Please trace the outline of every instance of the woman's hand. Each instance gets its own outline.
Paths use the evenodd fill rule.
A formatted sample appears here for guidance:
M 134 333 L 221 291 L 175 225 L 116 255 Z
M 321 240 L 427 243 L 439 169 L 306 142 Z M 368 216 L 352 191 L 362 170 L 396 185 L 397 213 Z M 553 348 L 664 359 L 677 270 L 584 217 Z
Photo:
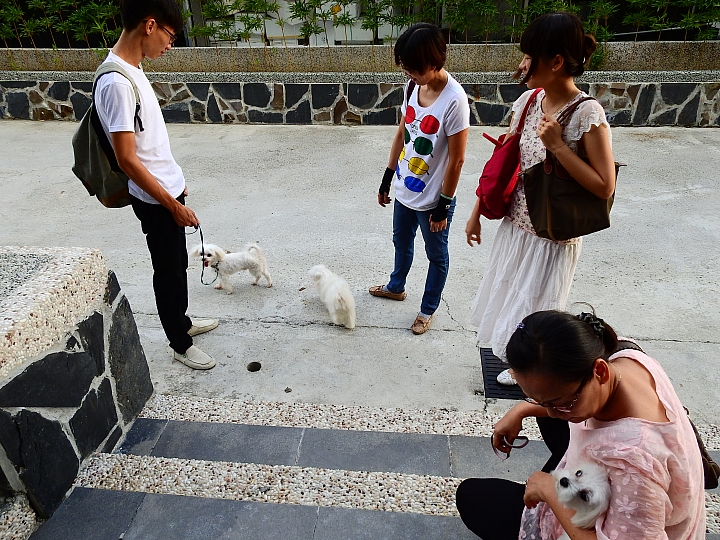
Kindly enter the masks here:
M 501 452 L 509 455 L 512 448 L 509 445 L 513 443 L 522 429 L 522 423 L 524 416 L 515 406 L 502 417 L 500 421 L 495 424 L 493 432 L 492 441 L 493 447 Z
M 555 491 L 555 482 L 551 475 L 537 470 L 527 481 L 524 497 L 524 503 L 527 508 L 534 508 L 540 502 L 547 502 Z
M 465 228 L 466 240 L 469 246 L 473 248 L 473 242 L 477 245 L 481 245 L 481 227 L 479 209 L 479 198 L 468 220 Z
M 546 149 L 547 149 L 554 153 L 559 148 L 565 144 L 562 138 L 563 128 L 552 115 L 544 114 L 539 126 L 536 132 Z
M 471 217 L 468 221 L 466 225 L 465 231 L 466 235 L 466 239 L 469 246 L 473 247 L 473 242 L 477 245 L 481 245 L 481 224 L 479 220 L 474 219 Z

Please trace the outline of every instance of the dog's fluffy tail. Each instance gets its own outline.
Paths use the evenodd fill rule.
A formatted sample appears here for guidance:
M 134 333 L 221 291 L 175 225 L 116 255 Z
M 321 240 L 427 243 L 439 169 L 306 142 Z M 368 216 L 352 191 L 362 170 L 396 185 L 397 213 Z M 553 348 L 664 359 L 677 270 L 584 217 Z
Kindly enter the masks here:
M 256 257 L 260 258 L 265 261 L 265 256 L 263 251 L 258 244 L 250 244 L 245 248 L 249 251 L 250 251 L 254 252 Z
M 262 249 L 256 244 L 250 244 L 246 246 L 246 250 L 254 255 L 254 257 L 258 260 L 260 273 L 262 274 L 266 281 L 268 288 L 272 287 L 272 280 L 268 270 L 267 260 Z
M 356 322 L 355 303 L 354 298 L 351 294 L 349 298 L 342 294 L 340 294 L 338 300 L 339 303 L 342 307 L 342 311 L 344 312 L 345 316 L 344 326 L 348 329 L 354 329 Z

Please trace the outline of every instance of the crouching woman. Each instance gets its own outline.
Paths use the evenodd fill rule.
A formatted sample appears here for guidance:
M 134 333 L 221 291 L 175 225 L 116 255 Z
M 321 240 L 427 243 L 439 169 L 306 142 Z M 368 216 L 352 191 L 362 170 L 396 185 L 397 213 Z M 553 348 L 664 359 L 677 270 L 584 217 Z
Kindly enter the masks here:
M 611 327 L 593 315 L 585 313 L 577 316 L 557 311 L 541 311 L 526 317 L 513 334 L 507 346 L 507 358 L 518 383 L 528 398 L 511 409 L 495 426 L 492 444 L 498 452 L 509 454 L 526 418 L 537 417 L 542 430 L 544 417 L 558 418 L 570 423 L 569 443 L 549 432 L 542 433 L 544 440 L 555 456 L 563 452 L 560 465 L 590 461 L 607 468 L 612 493 L 609 508 L 597 521 L 594 530 L 579 529 L 570 521 L 574 513 L 558 503 L 554 480 L 547 471 L 534 473 L 524 485 L 500 479 L 467 479 L 458 487 L 456 503 L 464 523 L 484 540 L 517 539 L 557 540 L 565 529 L 572 540 L 609 539 L 638 540 L 643 539 L 700 540 L 705 538 L 705 506 L 701 455 L 691 424 L 667 375 L 657 361 L 638 350 L 618 349 L 618 338 Z

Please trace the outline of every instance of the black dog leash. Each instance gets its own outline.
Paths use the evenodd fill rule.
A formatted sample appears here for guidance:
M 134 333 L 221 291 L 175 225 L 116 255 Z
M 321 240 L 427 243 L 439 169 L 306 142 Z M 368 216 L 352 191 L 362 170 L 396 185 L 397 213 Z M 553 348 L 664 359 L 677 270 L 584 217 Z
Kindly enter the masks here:
M 215 278 L 210 283 L 205 283 L 204 278 L 205 261 L 204 242 L 203 233 L 199 224 L 192 233 L 185 233 L 186 235 L 190 235 L 194 234 L 199 231 L 200 232 L 201 248 L 201 252 L 202 268 L 201 273 L 200 280 L 203 285 L 211 285 L 216 282 L 219 276 L 219 272 L 218 268 L 214 265 L 211 267 L 215 270 L 216 274 Z

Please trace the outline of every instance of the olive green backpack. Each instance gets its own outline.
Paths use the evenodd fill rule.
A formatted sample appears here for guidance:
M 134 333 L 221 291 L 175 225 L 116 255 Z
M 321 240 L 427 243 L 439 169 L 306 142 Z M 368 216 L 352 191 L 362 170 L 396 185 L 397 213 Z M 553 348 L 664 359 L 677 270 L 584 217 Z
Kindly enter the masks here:
M 103 128 L 95 106 L 95 90 L 98 80 L 106 74 L 116 72 L 128 79 L 132 85 L 136 100 L 135 121 L 140 131 L 144 131 L 140 115 L 140 101 L 138 89 L 126 71 L 118 63 L 106 62 L 101 64 L 95 73 L 92 92 L 92 103 L 80 122 L 79 126 L 72 140 L 75 161 L 72 171 L 81 181 L 91 196 L 95 196 L 107 208 L 120 208 L 131 204 L 128 189 L 128 177 L 120 168 L 110 141 Z

